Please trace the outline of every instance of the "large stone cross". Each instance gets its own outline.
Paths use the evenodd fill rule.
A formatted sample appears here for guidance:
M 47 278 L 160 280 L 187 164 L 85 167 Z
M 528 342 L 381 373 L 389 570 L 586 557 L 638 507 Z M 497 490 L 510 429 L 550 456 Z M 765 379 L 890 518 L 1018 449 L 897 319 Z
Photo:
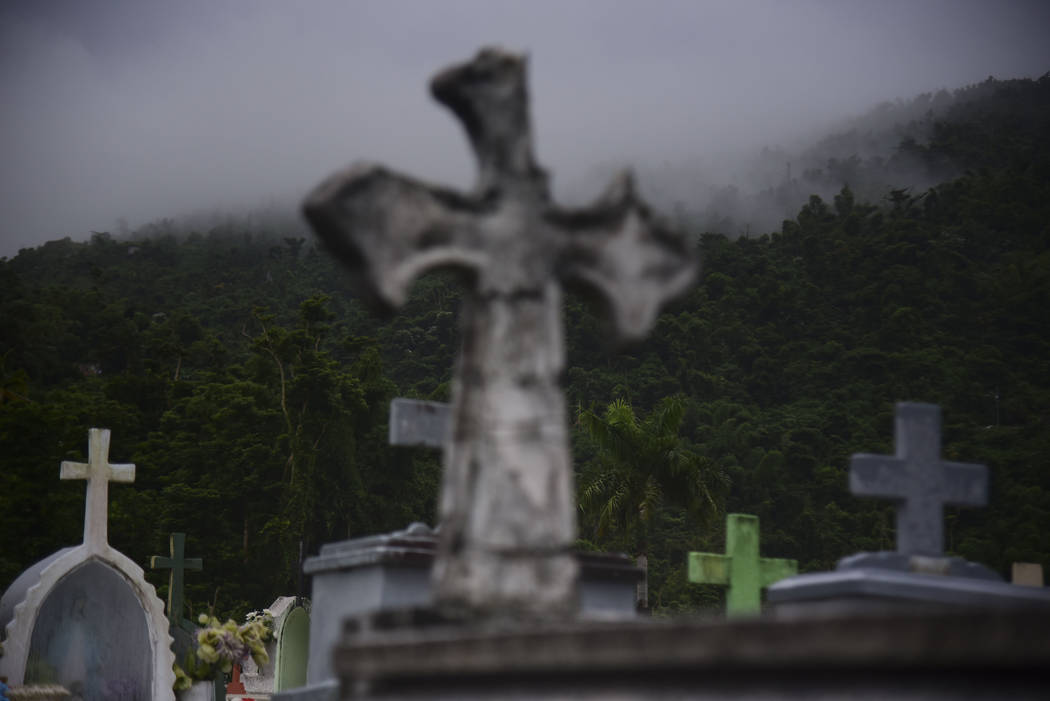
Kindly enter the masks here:
M 895 456 L 856 454 L 851 458 L 850 489 L 854 495 L 894 500 L 896 507 L 896 525 L 897 551 L 902 554 L 935 557 L 943 557 L 943 509 L 944 505 L 965 506 L 983 506 L 987 503 L 988 487 L 988 468 L 983 465 L 942 461 L 940 457 L 941 443 L 941 414 L 938 405 L 916 403 L 898 403 L 896 407 L 895 428 Z
M 777 581 L 797 574 L 797 561 L 778 558 L 760 558 L 759 553 L 759 520 L 757 516 L 745 514 L 728 514 L 726 524 L 726 554 L 691 552 L 688 559 L 688 578 L 690 582 L 714 584 L 728 586 L 726 597 L 726 613 L 731 616 L 757 614 L 761 609 L 761 590 Z
M 198 558 L 184 558 L 185 540 L 185 533 L 171 533 L 169 543 L 169 550 L 170 556 L 152 556 L 150 560 L 150 568 L 155 569 L 170 569 L 167 605 L 167 613 L 169 621 L 172 626 L 187 627 L 183 619 L 184 595 L 184 573 L 186 569 L 195 570 L 202 570 L 202 560 Z M 188 624 L 191 629 L 193 624 Z
M 429 269 L 450 265 L 467 271 L 470 282 L 461 306 L 462 344 L 453 381 L 451 439 L 444 448 L 444 480 L 440 504 L 441 534 L 433 574 L 437 603 L 484 613 L 557 615 L 574 608 L 577 571 L 570 549 L 575 537 L 575 500 L 561 383 L 564 360 L 560 302 L 562 281 L 581 283 L 603 298 L 622 337 L 641 338 L 652 326 L 662 303 L 689 287 L 697 269 L 689 244 L 659 225 L 635 192 L 630 175 L 620 175 L 593 206 L 577 210 L 562 209 L 552 202 L 546 173 L 533 159 L 524 56 L 484 48 L 473 60 L 438 73 L 431 82 L 432 95 L 455 113 L 465 128 L 480 167 L 476 189 L 468 194 L 431 186 L 371 164 L 356 165 L 327 179 L 306 198 L 303 212 L 327 248 L 350 268 L 363 290 L 382 307 L 395 308 L 405 301 L 412 280 Z
M 60 480 L 83 479 L 87 481 L 84 527 L 84 543 L 90 548 L 101 549 L 108 544 L 108 486 L 110 481 L 129 483 L 134 482 L 135 472 L 135 464 L 108 464 L 108 457 L 111 431 L 107 429 L 90 428 L 89 434 L 88 463 L 78 463 L 64 460 L 60 466 Z

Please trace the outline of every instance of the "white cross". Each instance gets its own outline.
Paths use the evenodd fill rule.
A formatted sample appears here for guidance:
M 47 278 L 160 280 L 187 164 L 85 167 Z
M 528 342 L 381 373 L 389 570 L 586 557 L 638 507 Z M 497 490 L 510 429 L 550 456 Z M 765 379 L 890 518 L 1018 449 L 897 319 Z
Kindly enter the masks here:
M 108 464 L 108 458 L 110 439 L 110 430 L 93 428 L 89 430 L 88 464 L 65 461 L 61 463 L 60 478 L 64 480 L 73 479 L 83 479 L 87 480 L 84 526 L 84 544 L 96 547 L 107 544 L 108 516 L 108 481 L 131 483 L 135 480 L 135 464 Z

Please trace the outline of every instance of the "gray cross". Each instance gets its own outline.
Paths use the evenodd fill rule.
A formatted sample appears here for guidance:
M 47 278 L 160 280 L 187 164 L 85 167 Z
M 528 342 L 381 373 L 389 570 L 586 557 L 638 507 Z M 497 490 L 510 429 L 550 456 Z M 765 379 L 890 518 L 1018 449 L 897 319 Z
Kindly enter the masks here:
M 349 267 L 364 292 L 388 310 L 404 303 L 412 280 L 431 268 L 452 266 L 468 271 L 470 282 L 461 306 L 462 344 L 453 380 L 451 437 L 445 449 L 444 483 L 440 503 L 441 536 L 433 573 L 437 603 L 484 613 L 555 615 L 573 609 L 577 571 L 570 550 L 576 534 L 573 482 L 560 377 L 565 364 L 560 305 L 562 281 L 581 283 L 606 301 L 621 337 L 640 339 L 652 325 L 663 302 L 689 288 L 697 272 L 691 245 L 659 224 L 635 192 L 630 174 L 618 176 L 594 205 L 576 210 L 561 209 L 551 200 L 547 174 L 533 159 L 525 58 L 496 49 L 482 49 L 473 60 L 441 72 L 431 82 L 432 95 L 455 113 L 465 128 L 479 165 L 478 186 L 469 194 L 428 185 L 371 164 L 356 165 L 327 179 L 307 197 L 303 212 L 329 251 Z
M 392 399 L 390 407 L 388 441 L 391 445 L 406 446 L 423 446 L 435 448 L 443 448 L 449 440 L 451 417 L 451 408 L 447 403 L 403 398 Z
M 915 403 L 899 403 L 896 407 L 895 430 L 896 456 L 857 454 L 851 458 L 850 489 L 854 495 L 890 499 L 896 502 L 897 551 L 903 554 L 939 557 L 943 555 L 943 509 L 944 505 L 961 506 L 983 506 L 987 504 L 988 482 L 987 467 L 983 465 L 941 461 L 940 456 L 941 434 L 941 414 L 938 405 Z

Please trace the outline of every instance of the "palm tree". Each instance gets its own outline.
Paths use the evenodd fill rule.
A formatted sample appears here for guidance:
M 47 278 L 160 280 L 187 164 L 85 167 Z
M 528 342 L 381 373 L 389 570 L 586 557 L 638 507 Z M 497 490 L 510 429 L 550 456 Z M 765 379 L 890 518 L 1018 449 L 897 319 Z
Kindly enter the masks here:
M 712 461 L 694 452 L 679 433 L 684 419 L 685 407 L 682 397 L 674 396 L 663 400 L 640 422 L 627 400 L 619 399 L 608 405 L 602 417 L 588 409 L 579 412 L 579 423 L 598 449 L 592 466 L 581 479 L 580 506 L 585 522 L 593 526 L 595 537 L 602 538 L 612 531 L 629 538 L 633 535 L 634 544 L 644 553 L 648 550 L 648 530 L 653 517 L 661 505 L 667 503 L 683 507 L 703 524 L 717 520 L 727 479 Z

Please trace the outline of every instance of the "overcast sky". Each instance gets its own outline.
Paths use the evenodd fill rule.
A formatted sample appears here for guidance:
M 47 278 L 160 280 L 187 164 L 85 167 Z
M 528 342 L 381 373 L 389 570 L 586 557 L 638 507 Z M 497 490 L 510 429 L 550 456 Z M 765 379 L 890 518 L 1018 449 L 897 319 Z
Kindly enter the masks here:
M 383 0 L 378 2 L 302 0 L 3 0 L 0 14 L 0 257 L 66 234 L 80 240 L 93 231 L 115 231 L 120 216 L 133 228 L 155 219 L 213 207 L 255 207 L 273 198 L 299 197 L 329 172 L 357 159 L 376 160 L 423 178 L 469 188 L 474 168 L 458 123 L 429 97 L 425 83 L 434 72 L 490 43 L 529 53 L 538 158 L 554 172 L 555 191 L 562 195 L 598 167 L 623 163 L 672 163 L 742 146 L 778 145 L 834 118 L 864 111 L 881 101 L 996 78 L 1037 77 L 1050 70 L 1050 3 L 1045 0 L 590 0 Z

